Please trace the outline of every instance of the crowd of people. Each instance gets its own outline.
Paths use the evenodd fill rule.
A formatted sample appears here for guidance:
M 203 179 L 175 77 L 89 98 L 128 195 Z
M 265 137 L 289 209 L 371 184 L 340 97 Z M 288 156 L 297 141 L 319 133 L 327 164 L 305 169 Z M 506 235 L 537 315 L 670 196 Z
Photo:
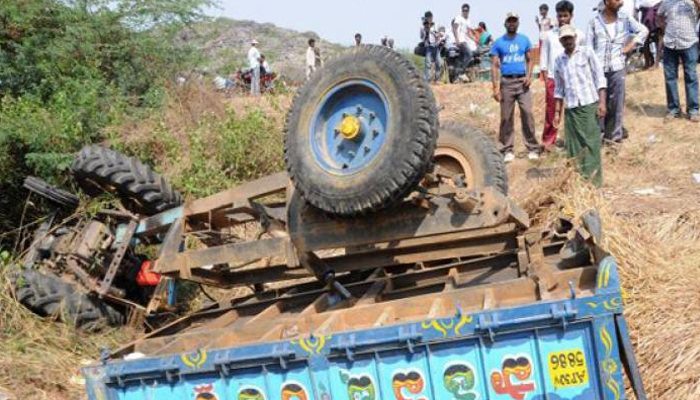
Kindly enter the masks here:
M 644 47 L 648 68 L 663 63 L 667 100 L 667 121 L 682 117 L 678 91 L 678 68 L 683 64 L 686 99 L 686 117 L 693 123 L 700 122 L 698 111 L 698 26 L 700 10 L 700 0 L 637 0 L 632 14 L 622 11 L 624 0 L 602 0 L 593 18 L 585 24 L 586 32 L 575 28 L 573 20 L 575 7 L 571 1 L 563 0 L 556 4 L 556 23 L 548 17 L 548 5 L 542 5 L 536 20 L 540 34 L 540 74 L 546 86 L 546 111 L 541 143 L 536 136 L 531 91 L 534 63 L 531 43 L 527 36 L 518 33 L 520 18 L 516 13 L 508 13 L 505 18 L 505 34 L 496 40 L 491 48 L 493 96 L 501 107 L 499 140 L 505 163 L 514 161 L 514 111 L 516 102 L 520 110 L 523 136 L 529 159 L 538 159 L 542 153 L 553 149 L 557 142 L 558 133 L 563 121 L 565 133 L 563 144 L 570 158 L 578 160 L 580 173 L 599 187 L 603 181 L 601 150 L 604 145 L 620 146 L 627 137 L 624 121 L 627 66 L 627 57 L 640 47 Z
M 619 146 L 628 137 L 624 124 L 627 60 L 633 52 L 642 51 L 647 69 L 663 65 L 667 102 L 667 122 L 683 117 L 678 91 L 679 69 L 683 65 L 687 120 L 700 123 L 698 93 L 698 27 L 700 11 L 700 0 L 634 0 L 630 13 L 624 10 L 624 0 L 601 0 L 589 22 L 579 24 L 585 31 L 575 28 L 573 1 L 563 0 L 555 4 L 556 18 L 550 17 L 548 4 L 542 4 L 535 19 L 539 35 L 539 75 L 546 88 L 546 109 L 541 140 L 537 137 L 531 88 L 535 74 L 535 60 L 532 43 L 526 35 L 520 34 L 520 15 L 510 12 L 504 18 L 505 34 L 496 39 L 488 30 L 485 23 L 474 24 L 470 16 L 471 6 L 463 3 L 458 14 L 451 19 L 449 28 L 436 25 L 432 12 L 428 11 L 422 16 L 419 35 L 420 41 L 413 52 L 424 57 L 424 78 L 428 81 L 439 81 L 443 73 L 443 56 L 454 54 L 463 68 L 485 50 L 490 56 L 493 97 L 500 105 L 500 127 L 498 139 L 505 163 L 514 161 L 515 104 L 519 107 L 524 140 L 529 159 L 533 160 L 558 147 L 565 149 L 570 158 L 578 159 L 581 174 L 597 185 L 602 185 L 601 149 L 604 145 Z M 307 79 L 324 64 L 314 38 L 308 40 L 306 56 L 306 75 Z M 253 40 L 248 56 L 250 67 L 254 72 L 251 92 L 259 95 L 259 73 L 263 58 Z M 384 36 L 381 45 L 394 48 L 394 40 Z M 356 32 L 354 39 L 356 47 L 363 44 L 363 36 Z M 558 139 L 562 124 L 565 131 L 564 139 Z

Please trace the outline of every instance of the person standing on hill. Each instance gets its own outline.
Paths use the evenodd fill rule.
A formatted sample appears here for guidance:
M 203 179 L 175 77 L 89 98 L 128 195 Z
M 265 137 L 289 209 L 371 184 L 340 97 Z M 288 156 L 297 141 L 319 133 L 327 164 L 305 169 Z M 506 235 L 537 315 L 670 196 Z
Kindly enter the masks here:
M 479 29 L 479 43 L 478 43 L 480 47 L 490 47 L 493 43 L 494 42 L 493 38 L 491 34 L 488 30 L 486 25 L 485 22 L 481 22 L 477 25 L 479 26 L 478 31 Z
M 494 99 L 500 103 L 501 113 L 499 140 L 506 164 L 515 160 L 514 149 L 514 110 L 516 101 L 520 108 L 522 128 L 526 146 L 529 151 L 529 159 L 534 160 L 539 158 L 540 147 L 535 135 L 535 124 L 532 106 L 532 94 L 530 90 L 532 80 L 533 60 L 531 56 L 531 43 L 527 36 L 517 33 L 519 26 L 519 16 L 512 12 L 507 14 L 505 22 L 506 34 L 498 39 L 491 48 L 493 93 Z
M 420 40 L 425 44 L 426 53 L 424 63 L 424 77 L 427 82 L 431 82 L 431 70 L 432 64 L 435 64 L 435 75 L 434 82 L 438 81 L 442 74 L 442 59 L 439 50 L 439 46 L 442 40 L 441 36 L 435 27 L 432 12 L 427 11 L 422 19 L 422 25 L 420 31 Z
M 536 17 L 535 21 L 538 27 L 539 33 L 539 46 L 541 47 L 544 39 L 547 32 L 553 28 L 552 19 L 548 16 L 549 8 L 548 4 L 541 4 L 539 8 L 539 13 Z
M 362 44 L 362 35 L 359 33 L 354 34 L 355 46 L 361 46 Z
M 697 65 L 698 57 L 698 37 L 696 28 L 698 24 L 698 17 L 700 10 L 700 0 L 663 0 L 658 12 L 665 31 L 663 57 L 664 72 L 666 85 L 668 119 L 680 118 L 681 110 L 678 89 L 678 68 L 682 62 L 684 70 L 684 78 L 688 115 L 691 122 L 700 122 L 699 110 L 700 106 L 699 102 Z
M 251 95 L 260 95 L 260 71 L 261 55 L 257 47 L 259 43 L 255 38 L 251 42 L 251 47 L 248 53 L 248 60 L 252 75 L 251 78 Z
M 546 86 L 546 106 L 544 130 L 542 136 L 542 143 L 546 151 L 549 150 L 556 142 L 558 131 L 554 124 L 556 103 L 554 95 L 555 90 L 554 69 L 557 57 L 564 53 L 564 49 L 560 41 L 559 35 L 561 27 L 572 24 L 574 5 L 569 0 L 564 0 L 557 3 L 556 8 L 558 27 L 554 27 L 545 33 L 542 43 L 540 55 L 541 74 Z M 576 30 L 578 45 L 580 46 L 585 44 L 585 36 L 582 31 Z
M 314 38 L 310 38 L 308 41 L 308 46 L 306 54 L 306 80 L 310 79 L 310 76 L 319 69 L 322 65 L 322 61 L 320 51 L 315 45 L 316 42 Z
M 598 118 L 604 117 L 607 111 L 606 103 L 606 81 L 602 65 L 596 54 L 591 48 L 577 45 L 579 32 L 570 25 L 564 25 L 559 30 L 560 43 L 564 49 L 563 53 L 556 57 L 553 75 L 555 81 L 556 115 L 554 124 L 555 128 L 559 128 L 565 109 L 566 131 L 565 141 L 569 157 L 579 159 L 579 171 L 586 179 L 591 179 L 596 186 L 600 187 L 603 182 L 600 132 Z
M 477 45 L 476 33 L 477 27 L 472 22 L 470 18 L 470 5 L 466 3 L 461 6 L 461 13 L 453 19 L 452 30 L 457 45 L 460 51 L 460 55 L 463 65 L 467 65 L 475 52 L 478 50 Z
M 627 55 L 631 53 L 637 45 L 643 45 L 648 34 L 648 29 L 630 15 L 620 11 L 624 0 L 604 0 L 603 7 L 589 23 L 587 31 L 587 45 L 595 51 L 604 68 L 607 84 L 606 98 L 607 110 L 606 117 L 600 120 L 601 129 L 604 133 L 604 139 L 608 143 L 621 143 L 623 139 L 623 118 L 625 102 L 625 94 L 626 64 Z
M 635 0 L 635 18 L 641 13 L 640 20 L 648 30 L 649 34 L 645 42 L 643 51 L 645 60 L 645 68 L 658 67 L 661 59 L 663 46 L 663 32 L 660 25 L 658 13 L 662 0 Z M 652 42 L 656 47 L 656 52 L 655 57 L 651 49 Z

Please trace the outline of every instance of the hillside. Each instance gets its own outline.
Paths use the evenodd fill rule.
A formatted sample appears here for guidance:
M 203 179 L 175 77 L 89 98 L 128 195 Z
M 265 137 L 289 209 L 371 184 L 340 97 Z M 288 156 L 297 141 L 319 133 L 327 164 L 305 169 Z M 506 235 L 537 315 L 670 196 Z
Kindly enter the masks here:
M 252 37 L 260 42 L 259 48 L 275 71 L 281 71 L 285 78 L 294 82 L 303 81 L 304 73 L 305 52 L 308 45 L 308 38 L 316 38 L 317 44 L 321 49 L 324 60 L 342 51 L 343 46 L 320 39 L 318 34 L 310 31 L 300 32 L 289 29 L 282 28 L 270 23 L 258 23 L 253 21 L 235 20 L 224 18 L 219 18 L 197 25 L 192 29 L 183 32 L 178 38 L 181 42 L 201 49 L 203 58 L 202 67 L 219 74 L 228 74 L 240 67 L 247 65 L 246 56 Z

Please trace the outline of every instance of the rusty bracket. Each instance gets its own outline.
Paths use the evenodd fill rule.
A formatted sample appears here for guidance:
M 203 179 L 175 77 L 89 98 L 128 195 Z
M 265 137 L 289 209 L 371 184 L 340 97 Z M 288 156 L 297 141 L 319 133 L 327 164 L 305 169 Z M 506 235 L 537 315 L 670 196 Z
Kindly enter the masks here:
M 131 240 L 139 223 L 136 220 L 132 219 L 127 226 L 126 231 L 123 236 L 111 261 L 108 270 L 98 289 L 98 295 L 102 297 L 108 294 L 114 279 L 118 271 L 126 252 L 130 245 Z

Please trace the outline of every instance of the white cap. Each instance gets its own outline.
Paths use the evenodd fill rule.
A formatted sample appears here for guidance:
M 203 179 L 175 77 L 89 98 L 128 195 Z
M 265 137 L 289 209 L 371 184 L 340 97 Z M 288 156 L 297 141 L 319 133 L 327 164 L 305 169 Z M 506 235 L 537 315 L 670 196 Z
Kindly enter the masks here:
M 260 43 L 255 39 L 252 39 L 251 42 L 252 45 L 256 45 Z

